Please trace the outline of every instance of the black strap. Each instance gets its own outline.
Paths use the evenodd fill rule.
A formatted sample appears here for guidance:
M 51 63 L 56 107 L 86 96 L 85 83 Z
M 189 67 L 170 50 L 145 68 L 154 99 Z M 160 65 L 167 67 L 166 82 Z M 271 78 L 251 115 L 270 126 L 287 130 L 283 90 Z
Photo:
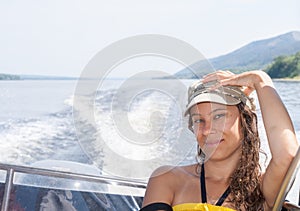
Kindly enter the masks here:
M 215 205 L 220 206 L 221 206 L 227 197 L 230 193 L 230 187 L 228 187 L 219 199 Z
M 207 203 L 206 189 L 205 176 L 204 164 L 202 164 L 201 168 L 200 181 L 201 189 L 201 193 L 202 203 Z M 230 193 L 230 187 L 228 187 L 219 199 L 215 205 L 220 206 L 221 206 L 227 197 Z
M 140 209 L 140 211 L 155 211 L 160 210 L 169 211 L 173 211 L 172 207 L 169 205 L 165 203 L 159 202 L 161 203 L 153 203 L 146 206 Z
M 204 164 L 202 164 L 201 169 L 200 179 L 201 189 L 201 193 L 202 203 L 207 203 L 206 188 L 205 179 L 205 175 Z

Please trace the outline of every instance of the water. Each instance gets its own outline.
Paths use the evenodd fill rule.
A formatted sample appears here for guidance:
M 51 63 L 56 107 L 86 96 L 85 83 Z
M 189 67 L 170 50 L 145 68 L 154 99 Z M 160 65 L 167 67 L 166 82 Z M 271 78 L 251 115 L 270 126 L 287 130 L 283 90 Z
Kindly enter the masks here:
M 70 100 L 75 86 L 75 81 L 0 81 L 0 102 L 1 106 L 0 123 L 0 140 L 2 146 L 0 150 L 0 161 L 4 163 L 17 164 L 23 164 L 30 165 L 37 161 L 47 159 L 64 159 L 78 161 L 87 161 L 86 156 L 82 153 L 80 148 L 77 143 L 72 118 L 72 108 Z
M 73 105 L 74 94 L 77 81 L 40 81 L 0 81 L 0 103 L 1 107 L 0 120 L 0 162 L 12 164 L 32 165 L 37 161 L 49 159 L 73 161 L 94 165 L 105 173 L 120 176 L 139 178 L 149 176 L 151 171 L 158 166 L 166 164 L 182 164 L 194 161 L 195 143 L 192 136 L 185 130 L 186 126 L 181 114 L 182 104 L 178 103 L 175 99 L 186 97 L 176 92 L 177 85 L 168 82 L 163 92 L 142 91 L 133 86 L 121 87 L 124 81 L 120 80 L 107 80 L 95 93 L 85 94 L 80 93 L 80 102 L 89 101 L 90 96 L 93 100 L 88 105 L 83 112 L 79 112 L 80 105 Z M 300 135 L 300 82 L 277 81 L 275 85 L 291 116 L 298 138 Z M 129 93 L 135 95 L 134 100 L 125 97 Z M 262 133 L 263 147 L 266 148 L 265 135 Z M 90 110 L 94 119 L 88 119 Z M 186 85 L 192 81 L 181 81 Z

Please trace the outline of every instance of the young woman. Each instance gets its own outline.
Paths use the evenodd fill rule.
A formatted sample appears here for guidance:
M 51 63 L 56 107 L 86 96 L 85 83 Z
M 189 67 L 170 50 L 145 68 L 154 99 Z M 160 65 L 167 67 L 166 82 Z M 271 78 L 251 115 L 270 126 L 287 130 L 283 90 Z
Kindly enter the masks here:
M 202 81 L 197 82 L 190 87 L 188 103 L 186 113 L 190 120 L 190 128 L 195 135 L 198 145 L 198 163 L 193 165 L 172 167 L 162 167 L 156 170 L 150 177 L 143 203 L 142 211 L 155 210 L 194 211 L 206 210 L 268 210 L 272 209 L 276 197 L 287 170 L 298 149 L 298 144 L 292 123 L 286 109 L 277 93 L 269 76 L 261 71 L 251 71 L 236 75 L 228 71 L 218 71 L 204 77 Z M 261 172 L 259 161 L 260 141 L 258 135 L 257 118 L 252 100 L 248 96 L 255 89 L 258 98 L 272 158 L 265 172 Z

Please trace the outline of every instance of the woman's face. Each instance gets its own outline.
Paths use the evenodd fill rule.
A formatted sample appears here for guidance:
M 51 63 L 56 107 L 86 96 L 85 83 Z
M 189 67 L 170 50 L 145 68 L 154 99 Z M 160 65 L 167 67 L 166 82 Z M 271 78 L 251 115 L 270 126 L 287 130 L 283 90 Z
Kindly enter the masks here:
M 220 104 L 207 102 L 208 103 L 201 103 L 196 105 L 191 108 L 190 113 L 193 125 L 193 129 L 198 143 L 202 150 L 206 155 L 206 159 L 215 160 L 222 160 L 230 158 L 234 156 L 240 156 L 241 148 L 241 141 L 242 137 L 241 132 L 240 115 L 237 106 L 228 106 Z

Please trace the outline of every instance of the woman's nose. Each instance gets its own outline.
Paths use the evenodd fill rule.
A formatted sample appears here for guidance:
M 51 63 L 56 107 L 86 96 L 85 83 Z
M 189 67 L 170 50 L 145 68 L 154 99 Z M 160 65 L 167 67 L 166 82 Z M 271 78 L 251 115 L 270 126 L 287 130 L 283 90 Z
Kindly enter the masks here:
M 203 135 L 207 136 L 208 135 L 211 133 L 212 133 L 213 129 L 213 126 L 211 122 L 207 122 L 203 125 L 202 130 L 203 131 L 201 131 Z

